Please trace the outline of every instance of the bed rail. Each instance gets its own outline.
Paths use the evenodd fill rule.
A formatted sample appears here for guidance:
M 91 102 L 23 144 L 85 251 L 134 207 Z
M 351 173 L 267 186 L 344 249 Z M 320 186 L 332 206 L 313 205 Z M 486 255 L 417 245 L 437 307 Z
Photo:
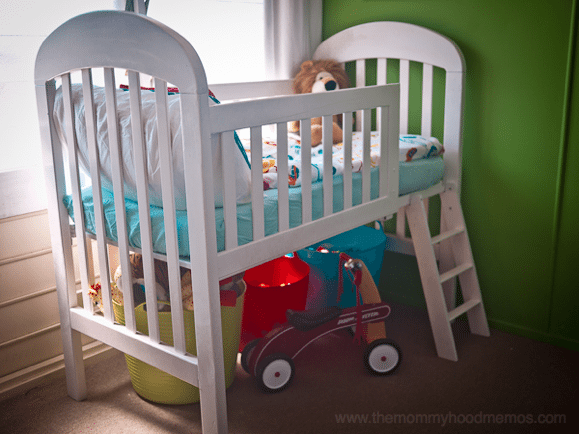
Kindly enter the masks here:
M 234 83 L 214 84 L 209 85 L 210 90 L 216 95 L 221 102 L 248 99 L 254 99 L 259 98 L 293 94 L 292 84 L 293 80 L 272 80 L 274 81 Z
M 237 245 L 237 224 L 233 172 L 224 162 L 224 184 L 233 190 L 224 199 L 225 237 L 225 251 L 219 253 L 219 276 L 228 276 L 247 269 L 247 255 L 254 259 L 252 265 L 257 265 L 276 255 L 280 256 L 287 253 L 289 245 L 298 249 L 352 228 L 357 210 L 352 210 L 352 165 L 345 165 L 344 182 L 344 212 L 343 223 L 335 226 L 335 234 L 330 234 L 327 229 L 327 218 L 332 218 L 332 226 L 339 219 L 333 208 L 332 139 L 332 114 L 343 113 L 343 119 L 351 119 L 353 110 L 361 110 L 364 147 L 362 179 L 362 202 L 359 206 L 366 205 L 370 200 L 371 181 L 370 141 L 372 110 L 378 108 L 381 150 L 379 195 L 377 201 L 382 200 L 377 208 L 382 208 L 374 218 L 384 217 L 392 207 L 392 214 L 398 205 L 398 101 L 399 85 L 384 85 L 357 89 L 348 89 L 315 95 L 311 94 L 276 97 L 212 106 L 210 110 L 212 134 L 215 143 L 220 143 L 221 136 L 232 135 L 234 130 L 251 128 L 253 241 L 241 247 Z M 288 218 L 289 211 L 287 178 L 288 174 L 287 145 L 287 122 L 298 119 L 302 123 L 301 131 L 309 131 L 310 118 L 322 116 L 324 135 L 322 146 L 324 155 L 323 192 L 323 218 L 312 222 L 312 185 L 311 174 L 304 169 L 301 189 L 302 193 L 302 220 L 300 227 L 290 229 Z M 263 216 L 264 211 L 261 162 L 262 148 L 262 125 L 277 125 L 278 167 L 278 202 L 278 223 L 279 233 L 265 237 Z M 343 143 L 346 161 L 351 158 L 352 146 L 352 124 L 344 122 Z M 311 141 L 309 135 L 301 134 L 302 167 L 310 167 Z M 223 155 L 234 153 L 234 149 L 224 150 Z M 312 225 L 311 229 L 305 229 L 302 225 Z M 223 139 L 221 143 L 233 143 Z

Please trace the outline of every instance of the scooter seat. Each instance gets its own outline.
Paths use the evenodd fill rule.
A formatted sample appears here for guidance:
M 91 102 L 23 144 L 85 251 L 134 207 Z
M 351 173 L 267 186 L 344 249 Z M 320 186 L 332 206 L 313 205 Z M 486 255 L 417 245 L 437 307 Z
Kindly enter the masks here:
M 286 317 L 290 325 L 301 331 L 309 331 L 339 316 L 342 310 L 339 306 L 329 306 L 318 309 L 299 311 L 294 311 L 289 308 L 286 312 Z

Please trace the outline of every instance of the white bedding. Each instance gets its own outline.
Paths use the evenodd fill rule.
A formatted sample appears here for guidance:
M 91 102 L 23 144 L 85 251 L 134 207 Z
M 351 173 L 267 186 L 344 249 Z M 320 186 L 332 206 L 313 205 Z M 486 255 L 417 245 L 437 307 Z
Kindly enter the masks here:
M 160 163 L 158 149 L 155 96 L 153 91 L 141 91 L 142 118 L 147 157 L 147 173 L 149 182 L 150 204 L 162 207 Z M 137 201 L 135 161 L 132 146 L 131 117 L 130 111 L 129 92 L 117 89 L 116 95 L 120 134 L 120 142 L 123 161 L 123 172 L 125 183 L 125 197 Z M 182 140 L 180 118 L 179 95 L 168 95 L 168 101 L 170 122 L 174 179 L 174 191 L 177 210 L 186 210 L 183 155 L 181 146 Z M 94 86 L 94 93 L 97 130 L 97 141 L 100 157 L 102 187 L 113 192 L 111 162 L 108 135 L 104 88 Z M 74 107 L 75 123 L 80 165 L 89 174 L 89 158 L 86 129 L 84 120 L 85 112 L 84 101 L 81 84 L 72 84 L 72 100 Z M 250 186 L 251 172 L 242 148 L 235 156 L 235 168 L 237 191 L 237 203 L 250 202 Z M 223 203 L 221 170 L 221 149 L 213 149 L 213 162 L 215 205 L 221 207 Z M 62 91 L 60 87 L 55 96 L 54 117 L 56 127 L 62 142 L 66 144 L 65 136 L 66 126 Z

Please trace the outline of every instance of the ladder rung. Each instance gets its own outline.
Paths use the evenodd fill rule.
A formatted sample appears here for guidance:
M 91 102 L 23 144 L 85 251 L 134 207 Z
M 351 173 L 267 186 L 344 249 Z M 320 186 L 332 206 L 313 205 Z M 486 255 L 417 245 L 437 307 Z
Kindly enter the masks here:
M 461 233 L 465 231 L 465 227 L 464 226 L 460 226 L 456 228 L 442 233 L 438 236 L 432 237 L 431 242 L 432 246 L 443 241 L 451 237 Z
M 482 301 L 479 299 L 473 299 L 466 302 L 452 310 L 453 311 L 448 312 L 448 320 L 450 321 L 456 318 L 466 312 L 480 303 Z
M 474 267 L 472 263 L 466 263 L 461 265 L 460 265 L 440 275 L 440 283 L 443 283 L 452 278 Z

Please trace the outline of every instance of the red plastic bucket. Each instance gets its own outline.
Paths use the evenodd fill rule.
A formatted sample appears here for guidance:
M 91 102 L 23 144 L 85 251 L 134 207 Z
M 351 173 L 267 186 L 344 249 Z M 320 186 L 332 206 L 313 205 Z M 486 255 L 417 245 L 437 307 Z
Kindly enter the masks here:
M 242 317 L 240 351 L 246 343 L 256 338 L 261 338 L 277 325 L 284 324 L 286 320 L 286 309 L 304 310 L 306 306 L 310 267 L 294 253 L 273 260 L 246 271 L 244 277 L 247 286 L 245 294 L 244 308 Z

